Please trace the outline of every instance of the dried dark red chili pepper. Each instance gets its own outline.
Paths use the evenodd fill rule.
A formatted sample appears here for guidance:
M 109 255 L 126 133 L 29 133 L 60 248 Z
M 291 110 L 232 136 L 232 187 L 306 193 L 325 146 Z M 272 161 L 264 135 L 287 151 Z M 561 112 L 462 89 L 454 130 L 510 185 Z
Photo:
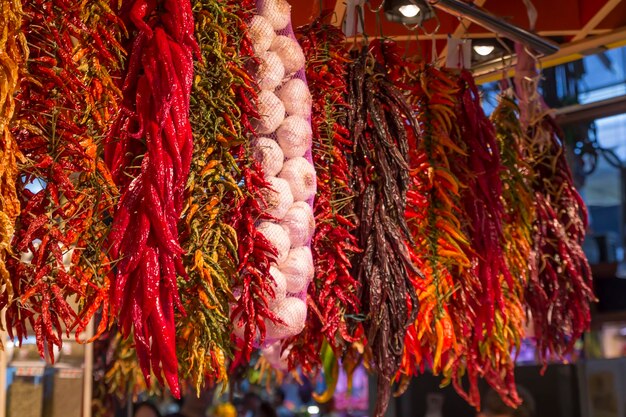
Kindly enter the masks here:
M 361 309 L 365 317 L 364 327 L 367 340 L 365 359 L 378 377 L 379 394 L 374 416 L 383 416 L 390 398 L 392 380 L 400 367 L 407 327 L 415 321 L 418 311 L 418 302 L 414 280 L 420 273 L 413 263 L 410 231 L 405 218 L 406 195 L 411 186 L 407 157 L 409 153 L 406 123 L 417 130 L 417 122 L 403 96 L 386 77 L 384 68 L 364 49 L 349 66 L 349 93 L 350 107 L 348 124 L 355 143 L 353 153 L 352 174 L 355 181 L 355 211 L 360 221 L 356 233 L 359 245 L 363 252 L 359 257 L 359 262 L 353 265 L 353 274 L 360 284 Z
M 120 15 L 133 35 L 129 61 L 122 87 L 124 100 L 122 112 L 108 138 L 107 161 L 121 193 L 108 242 L 111 255 L 117 261 L 115 278 L 111 290 L 112 311 L 117 315 L 122 334 L 126 337 L 133 335 L 139 363 L 149 385 L 151 370 L 162 385 L 166 382 L 175 398 L 180 396 L 175 340 L 174 308 L 183 311 L 177 287 L 177 276 L 187 277 L 182 260 L 183 251 L 178 240 L 178 222 L 183 209 L 185 188 L 189 173 L 193 148 L 193 138 L 189 120 L 189 104 L 194 71 L 193 56 L 197 49 L 190 1 L 164 0 L 150 2 L 143 0 L 126 0 L 121 4 Z

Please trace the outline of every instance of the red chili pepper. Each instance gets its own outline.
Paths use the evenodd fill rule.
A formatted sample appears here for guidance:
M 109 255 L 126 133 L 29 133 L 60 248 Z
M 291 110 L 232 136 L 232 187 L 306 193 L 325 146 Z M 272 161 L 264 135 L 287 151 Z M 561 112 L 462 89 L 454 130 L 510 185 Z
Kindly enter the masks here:
M 170 0 L 126 0 L 121 8 L 127 15 L 121 16 L 122 20 L 129 21 L 138 30 L 135 38 L 130 40 L 130 60 L 122 86 L 125 99 L 124 106 L 109 137 L 107 162 L 123 194 L 113 221 L 113 230 L 108 241 L 112 254 L 121 258 L 112 290 L 112 308 L 118 316 L 124 337 L 128 337 L 132 327 L 141 368 L 149 384 L 150 366 L 160 382 L 166 381 L 174 396 L 180 397 L 175 350 L 174 306 L 180 306 L 176 281 L 177 272 L 185 272 L 180 269 L 182 250 L 178 242 L 178 222 L 182 209 L 182 198 L 189 171 L 192 136 L 188 118 L 191 87 L 193 75 L 193 55 L 197 48 L 193 35 L 193 21 L 190 1 Z M 135 158 L 141 158 L 140 170 L 131 166 Z M 129 172 L 136 174 L 130 183 L 123 175 Z M 96 44 L 103 40 L 96 35 Z M 137 139 L 142 139 L 142 146 L 138 146 Z M 128 126 L 133 126 L 134 133 L 129 131 Z

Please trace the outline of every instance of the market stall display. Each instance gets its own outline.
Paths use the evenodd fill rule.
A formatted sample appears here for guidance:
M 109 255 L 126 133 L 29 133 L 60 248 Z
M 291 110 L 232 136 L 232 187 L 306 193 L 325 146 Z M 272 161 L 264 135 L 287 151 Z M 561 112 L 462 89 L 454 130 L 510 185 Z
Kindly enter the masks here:
M 490 118 L 484 114 L 473 73 L 407 57 L 392 39 L 354 39 L 353 49 L 343 33 L 329 23 L 333 13 L 321 13 L 311 23 L 294 31 L 287 0 L 125 0 L 121 2 L 42 0 L 20 4 L 6 1 L 0 88 L 0 127 L 2 136 L 0 278 L 4 286 L 0 299 L 8 335 L 20 343 L 33 331 L 40 356 L 51 361 L 70 334 L 82 343 L 98 340 L 98 381 L 106 381 L 106 389 L 98 388 L 97 412 L 106 416 L 109 396 L 131 396 L 139 389 L 168 390 L 176 398 L 187 385 L 199 392 L 205 387 L 228 382 L 263 356 L 260 368 L 325 376 L 327 390 L 316 399 L 330 400 L 342 366 L 349 377 L 361 362 L 378 379 L 377 417 L 384 415 L 396 382 L 399 396 L 412 378 L 430 369 L 475 407 L 480 407 L 479 380 L 484 379 L 510 406 L 520 404 L 513 378 L 515 351 L 520 348 L 527 312 L 534 325 L 539 356 L 544 360 L 567 354 L 589 325 L 589 303 L 593 300 L 589 267 L 581 247 L 587 225 L 585 207 L 575 189 L 556 126 L 544 108 L 534 84 L 519 79 L 515 92 L 504 85 L 498 106 Z M 67 371 L 54 389 L 77 385 Z M 95 321 L 94 335 L 83 341 L 83 332 Z

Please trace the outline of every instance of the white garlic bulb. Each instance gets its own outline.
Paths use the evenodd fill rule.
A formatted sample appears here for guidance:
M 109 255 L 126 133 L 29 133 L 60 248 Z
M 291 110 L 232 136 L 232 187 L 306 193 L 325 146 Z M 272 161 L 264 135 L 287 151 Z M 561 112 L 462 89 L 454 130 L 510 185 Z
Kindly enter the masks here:
M 277 176 L 282 169 L 284 161 L 284 155 L 282 149 L 276 141 L 270 138 L 262 137 L 255 142 L 254 153 L 254 158 L 261 164 L 265 178 Z
M 283 103 L 288 114 L 293 115 L 300 116 L 306 119 L 311 116 L 312 106 L 312 96 L 306 83 L 302 80 L 298 78 L 294 78 L 284 84 L 277 93 L 277 95 Z
M 252 43 L 256 55 L 260 55 L 266 52 L 270 47 L 273 41 L 276 36 L 271 23 L 264 17 L 256 14 L 251 20 L 248 27 L 248 35 Z
M 287 285 L 287 292 L 296 294 L 306 290 L 307 285 L 311 282 L 314 277 L 314 266 L 312 253 L 309 247 L 305 246 L 290 249 L 285 261 L 279 264 L 279 268 L 285 277 Z
M 294 203 L 281 221 L 281 225 L 287 230 L 291 243 L 292 247 L 297 247 L 307 245 L 313 236 L 315 228 L 315 220 L 313 210 L 307 202 L 300 201 Z
M 285 75 L 285 69 L 279 56 L 274 52 L 269 51 L 260 56 L 260 65 L 257 74 L 258 85 L 261 90 L 267 90 L 272 91 L 280 85 Z
M 265 203 L 264 211 L 275 219 L 280 220 L 284 217 L 293 204 L 294 200 L 291 192 L 291 188 L 286 180 L 276 177 L 271 177 L 266 179 L 270 186 L 261 190 Z
M 285 117 L 285 108 L 280 99 L 271 91 L 264 90 L 259 93 L 258 98 L 258 108 L 260 119 L 255 121 L 255 127 L 258 134 L 269 134 L 274 132 L 281 124 Z
M 281 178 L 285 179 L 289 184 L 295 201 L 307 201 L 315 195 L 316 191 L 316 179 L 315 170 L 312 164 L 302 157 L 298 157 L 296 158 L 288 159 L 284 164 L 279 176 Z
M 271 286 L 274 291 L 274 296 L 271 300 L 272 305 L 278 304 L 283 301 L 286 297 L 287 292 L 286 285 L 287 285 L 286 278 L 279 269 L 275 266 L 270 266 L 270 273 L 274 281 Z
M 287 233 L 284 228 L 277 224 L 272 222 L 267 221 L 261 223 L 257 228 L 260 233 L 277 249 L 277 255 L 276 260 L 278 264 L 283 263 L 287 258 L 291 244 Z
M 277 31 L 284 29 L 289 23 L 291 19 L 291 5 L 285 0 L 263 0 L 259 6 L 259 11 L 271 24 L 274 30 Z
M 283 120 L 276 133 L 277 140 L 286 158 L 302 157 L 311 148 L 312 142 L 312 131 L 311 126 L 307 120 L 299 116 L 289 116 Z
M 270 48 L 270 50 L 278 54 L 285 68 L 286 74 L 291 74 L 303 68 L 306 60 L 302 49 L 296 40 L 286 36 L 279 35 L 275 37 Z
M 276 324 L 266 321 L 267 325 L 267 339 L 282 339 L 299 334 L 304 328 L 306 320 L 307 308 L 305 301 L 295 297 L 287 297 L 283 302 L 276 306 L 274 311 L 285 324 Z

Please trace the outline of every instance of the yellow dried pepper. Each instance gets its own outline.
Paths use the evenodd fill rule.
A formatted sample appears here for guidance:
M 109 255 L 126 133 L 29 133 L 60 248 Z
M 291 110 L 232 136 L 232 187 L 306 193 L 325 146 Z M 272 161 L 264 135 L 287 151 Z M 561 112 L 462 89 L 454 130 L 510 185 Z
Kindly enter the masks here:
M 14 95 L 23 65 L 28 55 L 28 48 L 21 29 L 22 23 L 22 9 L 20 0 L 0 0 L 1 13 L 0 26 L 0 284 L 4 285 L 10 299 L 14 293 L 5 263 L 6 256 L 11 252 L 10 244 L 14 231 L 15 221 L 20 212 L 20 205 L 16 194 L 17 160 L 22 158 L 10 129 L 15 108 Z

